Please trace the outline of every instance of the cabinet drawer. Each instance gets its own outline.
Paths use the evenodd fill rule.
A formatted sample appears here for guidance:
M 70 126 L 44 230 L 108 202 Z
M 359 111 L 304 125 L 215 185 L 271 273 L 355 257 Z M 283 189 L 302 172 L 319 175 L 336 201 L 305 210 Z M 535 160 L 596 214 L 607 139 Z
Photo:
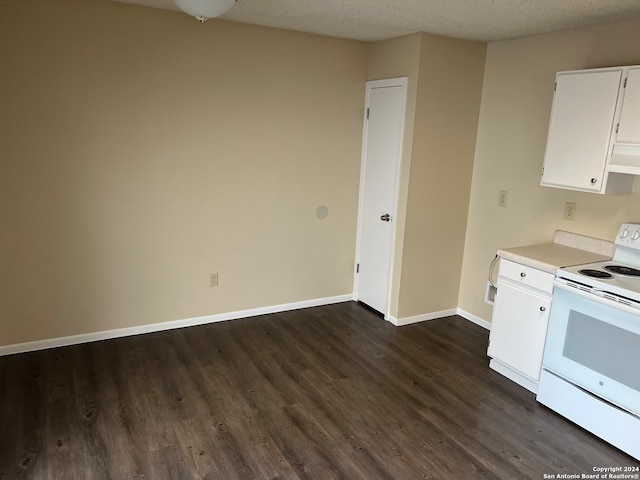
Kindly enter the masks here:
M 553 282 L 555 275 L 508 260 L 501 259 L 499 273 L 500 276 L 510 280 L 515 283 L 534 288 L 547 293 L 552 293 L 553 289 Z

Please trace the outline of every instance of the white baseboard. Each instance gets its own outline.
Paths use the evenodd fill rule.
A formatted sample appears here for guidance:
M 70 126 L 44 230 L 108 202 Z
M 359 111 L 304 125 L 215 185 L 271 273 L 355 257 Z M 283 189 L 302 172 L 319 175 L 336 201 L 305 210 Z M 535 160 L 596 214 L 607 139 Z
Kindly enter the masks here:
M 491 323 L 462 309 L 458 308 L 456 311 L 456 314 L 490 331 Z
M 459 308 L 455 309 L 451 309 L 408 317 L 398 319 L 390 315 L 386 316 L 386 320 L 396 326 L 402 326 L 411 324 L 445 317 L 454 315 L 458 315 L 490 331 L 490 322 L 487 321 L 464 310 Z
M 457 314 L 457 309 L 451 309 L 435 312 L 397 319 L 391 315 L 387 316 L 387 320 L 391 323 L 396 326 L 402 326 L 425 321 L 432 320 L 449 316 Z
M 213 323 L 274 313 L 331 304 L 345 302 L 353 300 L 353 294 L 321 298 L 304 301 L 225 313 L 191 318 L 181 320 L 103 331 L 36 341 L 3 346 L 0 346 L 0 356 L 72 345 L 129 336 Z

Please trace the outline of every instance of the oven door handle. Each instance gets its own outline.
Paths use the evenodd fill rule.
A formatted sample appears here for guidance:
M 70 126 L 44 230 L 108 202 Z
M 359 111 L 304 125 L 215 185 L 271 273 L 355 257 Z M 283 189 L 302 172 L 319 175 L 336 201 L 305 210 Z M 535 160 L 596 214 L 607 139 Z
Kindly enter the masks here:
M 584 298 L 606 306 L 626 312 L 635 315 L 640 315 L 640 304 L 636 307 L 635 307 L 609 299 L 603 296 L 605 292 L 601 290 L 595 289 L 588 292 L 584 291 L 577 287 L 572 286 L 559 279 L 554 279 L 554 287 L 561 289 Z

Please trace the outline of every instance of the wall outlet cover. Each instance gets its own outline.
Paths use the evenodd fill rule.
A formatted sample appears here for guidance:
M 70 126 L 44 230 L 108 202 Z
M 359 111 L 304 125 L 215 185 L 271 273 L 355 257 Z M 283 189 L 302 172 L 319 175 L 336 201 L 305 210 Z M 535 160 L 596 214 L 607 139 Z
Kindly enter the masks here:
M 507 206 L 508 200 L 508 192 L 506 191 L 499 191 L 498 200 L 498 206 L 505 207 Z
M 576 203 L 570 202 L 566 202 L 565 205 L 563 218 L 567 220 L 571 220 L 571 221 L 575 220 L 576 213 L 577 207 Z

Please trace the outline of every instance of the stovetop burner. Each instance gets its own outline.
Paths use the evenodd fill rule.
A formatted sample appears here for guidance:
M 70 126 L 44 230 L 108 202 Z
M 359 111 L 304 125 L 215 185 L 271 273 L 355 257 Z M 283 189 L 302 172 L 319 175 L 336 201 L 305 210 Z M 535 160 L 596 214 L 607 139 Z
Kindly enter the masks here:
M 622 224 L 615 240 L 615 252 L 612 259 L 594 262 L 587 264 L 569 266 L 560 268 L 556 274 L 556 281 L 562 284 L 578 288 L 585 292 L 589 291 L 599 296 L 612 296 L 630 301 L 636 305 L 640 305 L 640 224 Z M 637 319 L 640 321 L 640 312 Z
M 636 277 L 640 276 L 640 270 L 638 269 L 622 265 L 607 265 L 602 268 L 608 271 L 617 274 Z
M 612 278 L 614 276 L 607 272 L 601 271 L 603 270 L 585 269 L 582 269 L 577 271 L 579 272 L 577 273 L 590 277 L 603 279 Z

